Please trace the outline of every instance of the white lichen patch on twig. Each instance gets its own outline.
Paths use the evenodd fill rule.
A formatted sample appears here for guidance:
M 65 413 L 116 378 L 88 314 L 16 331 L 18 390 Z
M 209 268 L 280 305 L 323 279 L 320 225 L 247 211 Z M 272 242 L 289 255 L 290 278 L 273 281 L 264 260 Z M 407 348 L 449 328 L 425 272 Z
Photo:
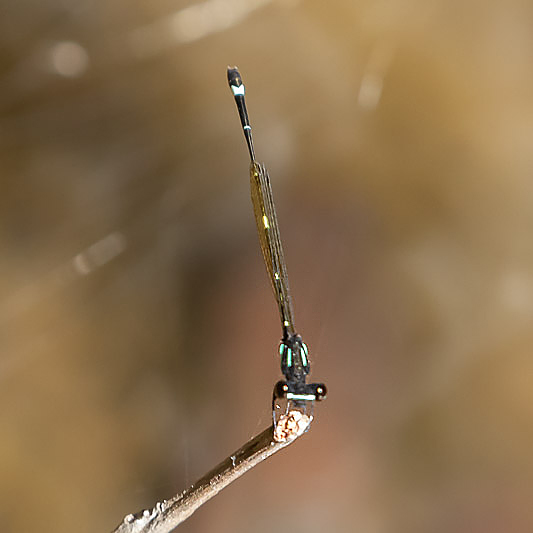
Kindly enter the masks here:
M 290 441 L 300 436 L 307 431 L 313 418 L 304 414 L 297 410 L 291 410 L 288 414 L 280 416 L 274 429 L 273 436 L 274 441 L 281 443 Z

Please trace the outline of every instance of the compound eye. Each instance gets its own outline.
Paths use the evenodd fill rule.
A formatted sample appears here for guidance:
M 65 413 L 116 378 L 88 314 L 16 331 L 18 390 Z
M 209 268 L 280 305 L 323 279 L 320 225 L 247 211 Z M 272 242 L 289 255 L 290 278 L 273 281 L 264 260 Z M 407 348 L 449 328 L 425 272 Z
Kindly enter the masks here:
M 317 385 L 315 390 L 316 400 L 320 401 L 326 398 L 327 394 L 327 388 L 324 384 L 320 384 L 318 385 Z
M 278 381 L 275 386 L 274 389 L 274 396 L 277 398 L 284 398 L 288 392 L 289 388 L 286 382 L 284 381 Z

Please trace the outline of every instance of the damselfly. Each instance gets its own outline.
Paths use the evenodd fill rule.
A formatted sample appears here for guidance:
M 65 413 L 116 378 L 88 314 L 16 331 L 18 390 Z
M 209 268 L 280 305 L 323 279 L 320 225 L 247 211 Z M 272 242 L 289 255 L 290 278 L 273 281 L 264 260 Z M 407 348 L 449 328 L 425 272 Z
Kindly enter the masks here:
M 293 319 L 293 313 L 287 273 L 274 204 L 270 179 L 265 166 L 256 161 L 252 137 L 252 131 L 245 102 L 245 88 L 238 69 L 228 67 L 228 81 L 236 102 L 251 161 L 250 170 L 251 195 L 262 254 L 278 306 L 282 328 L 282 337 L 279 348 L 281 360 L 281 370 L 286 379 L 275 384 L 273 395 L 273 413 L 276 420 L 277 400 L 287 399 L 287 410 L 294 407 L 306 413 L 315 400 L 320 401 L 326 397 L 326 386 L 322 383 L 306 384 L 306 377 L 310 370 L 310 365 L 307 346 L 296 332 Z

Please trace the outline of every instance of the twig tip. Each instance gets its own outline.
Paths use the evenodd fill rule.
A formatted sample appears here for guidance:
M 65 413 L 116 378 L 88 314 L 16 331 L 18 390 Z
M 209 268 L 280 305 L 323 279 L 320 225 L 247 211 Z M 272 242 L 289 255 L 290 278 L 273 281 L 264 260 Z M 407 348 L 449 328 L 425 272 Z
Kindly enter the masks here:
M 273 438 L 275 442 L 281 443 L 290 441 L 300 436 L 308 430 L 311 422 L 312 418 L 297 410 L 291 410 L 288 414 L 280 416 L 274 428 Z

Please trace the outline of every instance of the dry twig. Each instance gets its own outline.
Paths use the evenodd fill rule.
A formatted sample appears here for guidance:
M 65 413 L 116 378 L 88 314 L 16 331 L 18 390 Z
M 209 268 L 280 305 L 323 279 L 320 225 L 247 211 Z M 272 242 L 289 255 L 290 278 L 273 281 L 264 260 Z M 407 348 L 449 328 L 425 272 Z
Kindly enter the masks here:
M 153 509 L 127 515 L 113 533 L 166 533 L 171 531 L 187 518 L 203 504 L 244 473 L 275 453 L 291 443 L 308 429 L 312 419 L 298 411 L 292 411 L 287 415 L 280 416 L 275 428 L 271 426 L 245 444 L 233 454 L 218 465 L 188 489 L 169 500 L 157 503 Z

